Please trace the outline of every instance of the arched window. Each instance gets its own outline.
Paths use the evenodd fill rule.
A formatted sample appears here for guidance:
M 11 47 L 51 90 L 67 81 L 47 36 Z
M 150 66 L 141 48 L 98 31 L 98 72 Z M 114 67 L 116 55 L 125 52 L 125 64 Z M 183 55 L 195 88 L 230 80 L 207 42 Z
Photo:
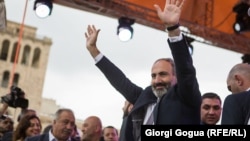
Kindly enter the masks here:
M 1 86 L 7 88 L 8 86 L 9 81 L 10 77 L 10 75 L 9 71 L 5 71 L 3 74 L 2 82 Z
M 4 40 L 2 44 L 2 47 L 0 57 L 1 60 L 7 60 L 9 48 L 10 43 L 9 40 Z
M 19 78 L 20 77 L 19 74 L 15 73 L 14 75 L 13 84 L 12 85 L 18 86 Z
M 27 45 L 24 47 L 24 49 L 22 57 L 21 64 L 26 65 L 27 67 L 29 59 L 30 55 L 30 47 L 31 46 Z
M 11 58 L 11 62 L 14 62 L 15 60 L 15 58 L 16 56 L 18 43 L 16 42 L 13 47 Z M 18 62 L 18 57 L 17 60 L 16 62 Z M 19 55 L 19 54 L 18 53 L 18 55 Z
M 39 65 L 40 58 L 41 50 L 38 48 L 37 47 L 34 51 L 34 54 L 32 60 L 32 67 L 36 67 L 36 69 Z

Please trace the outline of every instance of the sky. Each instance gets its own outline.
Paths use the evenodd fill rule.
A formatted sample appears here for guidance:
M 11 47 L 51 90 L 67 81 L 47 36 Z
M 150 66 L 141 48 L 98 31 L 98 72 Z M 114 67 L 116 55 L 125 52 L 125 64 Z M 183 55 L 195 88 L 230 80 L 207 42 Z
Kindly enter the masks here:
M 46 74 L 43 92 L 43 97 L 56 100 L 57 104 L 63 107 L 71 108 L 74 112 L 77 119 L 83 120 L 87 117 L 93 115 L 100 117 L 104 126 L 111 125 L 120 128 L 122 121 L 122 109 L 125 100 L 124 97 L 113 88 L 98 68 L 96 67 L 93 59 L 87 50 L 85 44 L 86 44 L 84 34 L 89 24 L 94 25 L 101 30 L 98 38 L 97 45 L 101 52 L 106 56 L 124 72 L 131 81 L 144 88 L 150 84 L 151 78 L 151 68 L 154 61 L 159 58 L 164 57 L 172 57 L 167 42 L 167 33 L 135 23 L 133 26 L 134 32 L 133 39 L 127 42 L 121 42 L 116 35 L 116 29 L 118 25 L 118 19 L 111 18 L 67 7 L 55 4 L 53 6 L 52 14 L 48 17 L 44 19 L 38 18 L 33 10 L 33 5 L 35 0 L 28 0 L 28 5 L 26 13 L 24 13 L 26 0 L 6 0 L 5 4 L 7 12 L 7 19 L 13 21 L 21 23 L 25 14 L 24 24 L 31 26 L 36 27 L 38 36 L 46 36 L 52 39 L 53 43 L 51 47 Z M 235 64 L 240 63 L 242 54 L 214 46 L 203 44 L 198 42 L 194 42 L 193 62 L 196 69 L 200 90 L 202 94 L 208 92 L 214 92 L 220 95 L 222 100 L 231 93 L 227 90 L 226 80 L 228 72 Z

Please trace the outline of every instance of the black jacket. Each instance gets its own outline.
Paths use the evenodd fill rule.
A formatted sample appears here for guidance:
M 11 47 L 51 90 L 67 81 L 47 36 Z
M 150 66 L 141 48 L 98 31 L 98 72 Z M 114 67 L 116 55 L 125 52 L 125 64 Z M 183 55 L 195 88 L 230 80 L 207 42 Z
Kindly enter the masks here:
M 185 40 L 183 39 L 182 41 L 171 43 L 169 42 L 170 49 L 171 49 L 174 61 L 175 61 L 177 77 L 178 84 L 174 86 L 162 97 L 160 101 L 156 106 L 156 110 L 154 110 L 154 123 L 159 125 L 180 124 L 200 124 L 200 114 L 201 94 L 199 90 L 199 86 L 196 77 L 196 73 L 189 50 Z M 131 82 L 119 68 L 118 68 L 104 56 L 96 65 L 103 73 L 116 90 L 120 92 L 128 101 L 134 105 L 132 110 L 128 116 L 126 123 L 125 128 L 122 134 L 126 137 L 125 141 L 136 141 L 140 140 L 141 128 L 145 114 L 146 109 L 148 105 L 157 101 L 157 97 L 153 94 L 151 85 L 144 89 Z

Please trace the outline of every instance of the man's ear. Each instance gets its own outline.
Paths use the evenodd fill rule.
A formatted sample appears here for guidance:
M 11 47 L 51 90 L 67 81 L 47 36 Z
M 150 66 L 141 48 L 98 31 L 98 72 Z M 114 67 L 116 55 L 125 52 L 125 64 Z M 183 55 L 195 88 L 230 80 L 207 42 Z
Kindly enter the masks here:
M 52 125 L 56 124 L 57 121 L 54 119 L 52 123 L 54 124 Z
M 242 86 L 244 84 L 244 80 L 242 76 L 241 75 L 237 75 L 237 74 L 233 77 L 235 77 L 235 82 L 236 80 L 237 85 Z

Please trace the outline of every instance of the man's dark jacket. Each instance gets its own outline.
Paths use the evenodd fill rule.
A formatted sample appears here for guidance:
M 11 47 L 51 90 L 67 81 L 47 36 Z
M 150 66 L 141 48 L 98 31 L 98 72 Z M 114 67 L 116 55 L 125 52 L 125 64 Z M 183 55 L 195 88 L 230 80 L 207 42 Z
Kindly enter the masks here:
M 181 124 L 190 125 L 200 125 L 200 114 L 201 94 L 199 90 L 199 86 L 196 77 L 196 73 L 188 47 L 185 38 L 182 40 L 177 42 L 171 43 L 168 41 L 172 54 L 176 67 L 176 75 L 178 84 L 174 85 L 160 100 L 157 104 L 154 113 L 154 123 L 157 125 L 177 125 Z M 149 86 L 144 89 L 131 82 L 119 68 L 118 68 L 110 61 L 104 56 L 96 65 L 103 73 L 109 81 L 113 87 L 123 95 L 130 103 L 134 104 L 134 106 L 127 118 L 126 124 L 126 128 L 123 132 L 126 138 L 125 141 L 136 141 L 140 140 L 140 130 L 143 123 L 144 118 L 147 106 L 150 104 L 155 103 L 157 100 L 156 96 L 153 94 L 151 86 Z
M 226 125 L 224 124 L 233 125 L 242 125 L 247 124 L 248 120 L 249 120 L 250 110 L 250 91 L 245 91 L 243 92 L 229 95 L 225 98 L 222 113 L 222 117 L 221 124 Z
M 49 138 L 49 133 L 43 133 L 45 134 L 38 135 L 31 137 L 26 138 L 26 140 L 24 141 L 50 141 Z M 71 138 L 71 141 L 77 141 L 75 139 Z

